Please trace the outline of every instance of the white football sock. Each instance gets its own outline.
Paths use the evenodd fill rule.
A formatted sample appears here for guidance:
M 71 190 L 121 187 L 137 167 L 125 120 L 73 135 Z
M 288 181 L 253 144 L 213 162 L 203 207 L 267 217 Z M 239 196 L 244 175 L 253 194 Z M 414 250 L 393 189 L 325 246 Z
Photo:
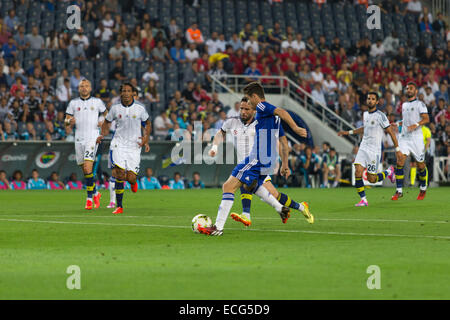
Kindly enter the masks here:
M 249 213 L 245 212 L 244 211 L 243 215 L 250 220 L 251 220 L 250 215 Z
M 111 202 L 115 203 L 116 202 L 115 189 L 115 179 L 114 177 L 110 177 L 109 181 L 109 185 L 110 201 Z
M 218 230 L 223 230 L 224 226 L 225 223 L 234 201 L 234 194 L 230 193 L 223 193 L 223 195 L 221 203 L 219 207 L 217 216 L 215 224 Z
M 264 186 L 260 186 L 255 193 L 255 194 L 259 197 L 265 202 L 272 206 L 279 214 L 282 210 L 283 205 L 278 202 L 270 193 Z
M 402 188 L 397 188 L 397 190 L 396 188 L 397 192 L 402 193 Z

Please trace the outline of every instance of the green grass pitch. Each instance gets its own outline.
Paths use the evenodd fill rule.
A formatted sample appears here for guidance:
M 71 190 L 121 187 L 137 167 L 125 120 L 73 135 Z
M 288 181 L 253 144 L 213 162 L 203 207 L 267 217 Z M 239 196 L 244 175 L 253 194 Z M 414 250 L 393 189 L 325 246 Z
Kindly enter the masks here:
M 367 190 L 369 208 L 355 208 L 358 197 L 353 188 L 334 189 L 283 189 L 296 201 L 308 201 L 316 218 L 315 224 L 309 225 L 300 214 L 293 213 L 286 226 L 273 209 L 255 197 L 252 204 L 253 225 L 248 229 L 233 220 L 228 219 L 223 237 L 209 237 L 191 232 L 191 218 L 199 213 L 208 214 L 214 221 L 221 196 L 221 189 L 174 191 L 140 191 L 134 194 L 127 190 L 124 197 L 125 214 L 113 217 L 111 209 L 105 209 L 109 195 L 103 190 L 102 209 L 87 212 L 84 208 L 85 193 L 70 191 L 0 191 L 0 299 L 450 299 L 450 188 L 430 188 L 424 201 L 417 201 L 418 188 L 406 189 L 404 198 L 397 202 L 389 200 L 395 189 L 379 188 Z M 67 268 L 71 265 L 78 265 L 81 271 L 81 290 L 70 290 L 66 288 Z M 380 267 L 381 290 L 367 288 L 367 269 L 372 264 Z M 238 195 L 232 211 L 240 212 L 241 206 Z

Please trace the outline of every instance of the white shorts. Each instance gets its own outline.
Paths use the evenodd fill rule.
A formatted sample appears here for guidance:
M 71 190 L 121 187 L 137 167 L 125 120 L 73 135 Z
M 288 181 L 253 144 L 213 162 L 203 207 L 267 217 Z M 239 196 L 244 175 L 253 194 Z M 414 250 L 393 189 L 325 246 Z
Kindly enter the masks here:
M 77 165 L 81 165 L 86 161 L 95 161 L 96 154 L 98 146 L 95 139 L 86 143 L 85 142 L 79 143 L 75 142 L 75 147 L 76 159 Z
M 140 168 L 140 159 L 141 149 L 134 150 L 130 150 L 130 148 L 124 148 L 118 147 L 113 149 L 110 149 L 109 158 L 108 164 L 109 168 L 117 167 L 124 170 L 133 172 L 134 174 L 138 175 Z
M 401 152 L 407 156 L 411 155 L 410 154 L 414 157 L 417 162 L 424 162 L 425 160 L 425 148 L 422 136 L 414 137 L 402 138 L 400 135 L 399 140 L 399 147 Z
M 367 172 L 371 174 L 375 174 L 378 173 L 379 163 L 380 165 L 381 154 L 362 149 L 359 149 L 354 162 L 354 165 L 358 164 L 364 167 L 365 168 L 367 168 Z

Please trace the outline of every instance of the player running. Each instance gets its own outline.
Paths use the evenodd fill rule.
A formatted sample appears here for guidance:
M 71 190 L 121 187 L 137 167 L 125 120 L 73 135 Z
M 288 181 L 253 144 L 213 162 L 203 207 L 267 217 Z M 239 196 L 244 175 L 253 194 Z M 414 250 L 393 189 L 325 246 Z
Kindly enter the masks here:
M 407 157 L 411 154 L 417 162 L 420 192 L 416 200 L 423 200 L 426 194 L 428 175 L 428 171 L 425 162 L 425 148 L 423 140 L 423 133 L 421 126 L 429 122 L 428 110 L 423 102 L 417 99 L 418 89 L 415 82 L 408 82 L 406 89 L 406 94 L 408 101 L 403 103 L 402 108 L 402 119 L 399 124 L 402 128 L 399 138 L 399 145 L 400 151 L 397 155 L 395 172 L 397 183 L 397 188 L 396 193 L 392 196 L 392 200 L 396 201 L 403 196 L 404 165 Z
M 116 203 L 117 207 L 112 214 L 119 214 L 123 213 L 123 204 L 122 204 L 125 180 L 130 183 L 132 192 L 137 192 L 138 187 L 137 178 L 139 171 L 141 147 L 145 146 L 145 152 L 149 152 L 149 145 L 150 123 L 149 116 L 143 105 L 135 102 L 133 92 L 134 88 L 131 83 L 125 82 L 120 87 L 120 103 L 114 104 L 107 115 L 103 124 L 101 134 L 96 141 L 100 142 L 109 131 L 109 125 L 112 121 L 116 120 L 116 127 L 114 135 L 110 145 L 110 160 L 112 168 L 112 174 L 115 178 L 115 185 Z M 142 137 L 141 127 L 144 127 L 144 133 Z
M 370 183 L 382 182 L 387 176 L 394 184 L 394 168 L 392 165 L 385 171 L 378 173 L 378 167 L 380 163 L 382 153 L 381 149 L 382 145 L 382 139 L 385 130 L 390 135 L 394 144 L 396 152 L 399 153 L 398 141 L 385 114 L 376 109 L 379 99 L 377 92 L 368 92 L 367 99 L 368 111 L 363 113 L 363 127 L 354 130 L 337 132 L 339 136 L 364 133 L 356 158 L 354 162 L 355 170 L 355 186 L 357 191 L 361 198 L 359 203 L 355 204 L 356 207 L 368 206 L 368 202 L 364 190 L 365 189 L 362 177 L 365 168 L 367 168 L 367 177 Z
M 244 94 L 248 99 L 252 107 L 256 109 L 255 141 L 249 156 L 235 167 L 230 176 L 223 186 L 223 194 L 215 224 L 211 227 L 199 228 L 199 232 L 213 236 L 219 236 L 223 234 L 223 229 L 229 213 L 234 201 L 234 192 L 245 184 L 247 189 L 257 195 L 264 201 L 272 206 L 280 215 L 283 221 L 289 217 L 290 209 L 277 201 L 273 196 L 263 185 L 264 181 L 269 173 L 273 172 L 273 167 L 275 163 L 276 143 L 276 135 L 279 130 L 279 124 L 274 116 L 278 116 L 290 126 L 295 133 L 303 137 L 307 136 L 306 129 L 298 127 L 287 111 L 276 107 L 265 101 L 264 89 L 258 82 L 251 82 L 244 89 Z M 287 164 L 283 164 L 283 168 L 286 168 Z
M 236 117 L 227 119 L 215 136 L 213 141 L 213 145 L 208 154 L 213 157 L 217 154 L 218 146 L 225 139 L 227 131 L 232 135 L 234 144 L 237 152 L 237 159 L 238 163 L 244 160 L 250 153 L 254 142 L 256 122 L 255 117 L 255 111 L 249 103 L 247 98 L 243 96 L 240 106 L 240 117 Z M 266 189 L 282 204 L 299 211 L 301 207 L 305 208 L 302 212 L 310 223 L 314 223 L 314 217 L 309 211 L 309 207 L 306 202 L 298 203 L 285 194 L 278 192 L 271 182 L 271 178 L 268 174 L 263 184 Z M 252 193 L 248 191 L 242 186 L 240 187 L 243 212 L 242 214 L 235 213 L 231 213 L 231 218 L 247 226 L 251 226 L 250 210 L 252 198 Z M 281 156 L 283 165 L 287 165 L 289 152 L 288 143 L 278 116 L 276 121 L 279 125 L 279 140 L 281 147 Z M 280 172 L 287 178 L 290 174 L 290 168 L 281 166 Z M 287 219 L 282 222 L 286 223 Z
M 101 193 L 97 192 L 93 174 L 93 167 L 98 145 L 96 141 L 99 134 L 99 127 L 101 123 L 98 115 L 106 113 L 106 107 L 101 99 L 91 96 L 92 87 L 89 80 L 84 79 L 79 82 L 79 97 L 70 101 L 66 110 L 65 126 L 67 127 L 75 125 L 75 150 L 77 163 L 81 168 L 84 174 L 87 193 L 87 197 L 85 209 L 90 210 L 94 207 L 97 209 L 100 204 Z

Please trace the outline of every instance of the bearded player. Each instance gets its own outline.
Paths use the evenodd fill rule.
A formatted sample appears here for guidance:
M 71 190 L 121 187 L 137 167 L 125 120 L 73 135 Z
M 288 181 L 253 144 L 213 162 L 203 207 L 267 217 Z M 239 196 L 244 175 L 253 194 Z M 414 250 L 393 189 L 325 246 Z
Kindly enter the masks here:
M 397 187 L 396 193 L 391 198 L 395 201 L 404 196 L 403 195 L 404 167 L 405 161 L 410 154 L 414 157 L 417 163 L 420 191 L 417 200 L 424 200 L 427 188 L 428 172 L 425 162 L 425 146 L 423 140 L 423 135 L 422 126 L 429 123 L 428 111 L 424 103 L 417 99 L 418 91 L 417 83 L 409 82 L 406 87 L 406 94 L 408 101 L 403 103 L 402 108 L 402 119 L 399 124 L 402 128 L 399 138 L 399 143 L 400 153 L 397 153 L 395 175 L 396 175 Z
M 98 115 L 106 113 L 106 107 L 101 99 L 91 96 L 92 87 L 89 80 L 84 79 L 79 82 L 79 97 L 70 101 L 66 110 L 65 127 L 75 126 L 75 150 L 77 163 L 81 168 L 84 174 L 87 193 L 87 197 L 85 209 L 90 210 L 93 208 L 93 202 L 96 209 L 99 207 L 100 203 L 101 194 L 97 191 L 93 175 L 93 166 L 96 155 L 98 144 L 96 140 L 99 134 L 99 127 L 101 123 Z
M 363 127 L 354 130 L 337 132 L 339 136 L 355 134 L 363 134 L 363 138 L 360 145 L 357 155 L 354 162 L 355 170 L 355 186 L 360 198 L 360 202 L 354 205 L 358 207 L 368 206 L 368 202 L 364 190 L 365 189 L 362 177 L 365 168 L 367 171 L 367 177 L 369 182 L 373 183 L 382 182 L 387 176 L 394 184 L 394 167 L 392 166 L 388 169 L 378 174 L 378 167 L 380 163 L 382 153 L 381 149 L 382 145 L 382 137 L 386 131 L 391 137 L 397 153 L 400 151 L 396 137 L 385 114 L 376 109 L 379 99 L 377 92 L 368 92 L 367 99 L 368 111 L 363 113 Z

